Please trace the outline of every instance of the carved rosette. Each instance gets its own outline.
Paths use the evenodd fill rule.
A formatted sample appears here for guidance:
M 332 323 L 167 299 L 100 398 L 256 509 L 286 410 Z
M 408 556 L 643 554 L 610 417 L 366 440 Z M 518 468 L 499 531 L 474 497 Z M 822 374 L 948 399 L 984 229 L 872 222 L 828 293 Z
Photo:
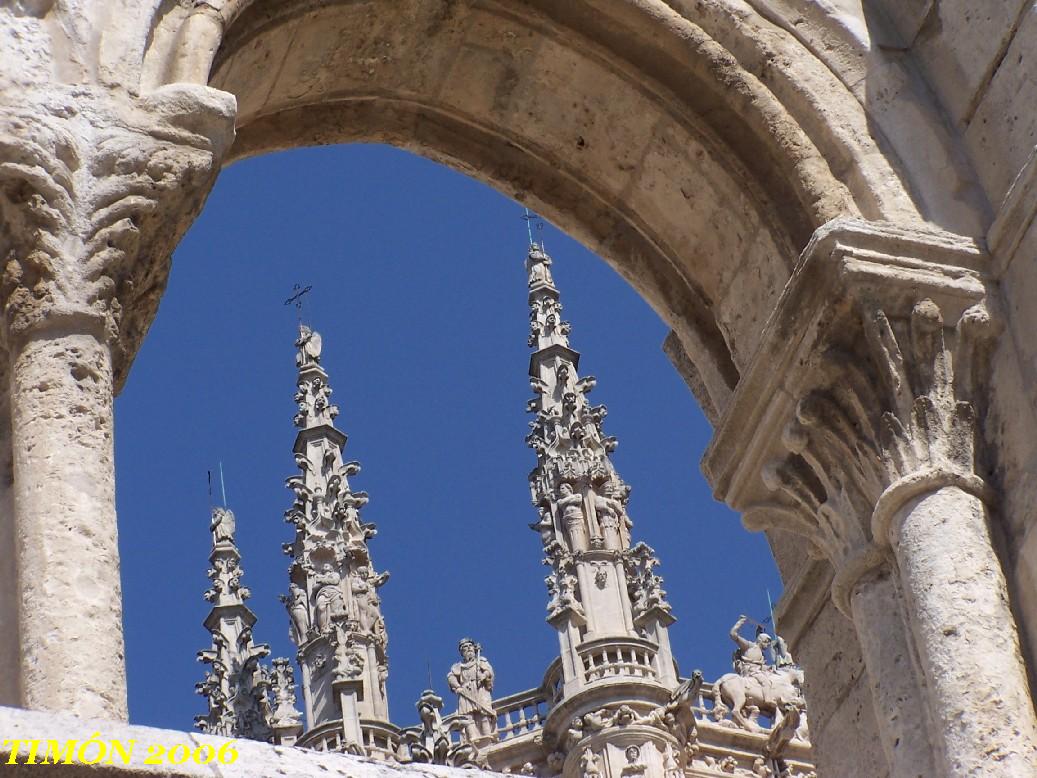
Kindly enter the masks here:
M 139 97 L 115 96 L 107 90 L 78 86 L 37 94 L 23 89 L 14 104 L 0 104 L 0 214 L 7 227 L 0 238 L 3 267 L 0 283 L 5 336 L 16 339 L 32 329 L 73 317 L 94 322 L 91 326 L 112 345 L 117 379 L 123 377 L 155 312 L 167 278 L 171 252 L 200 209 L 220 167 L 221 158 L 233 137 L 234 97 L 199 85 L 175 84 Z

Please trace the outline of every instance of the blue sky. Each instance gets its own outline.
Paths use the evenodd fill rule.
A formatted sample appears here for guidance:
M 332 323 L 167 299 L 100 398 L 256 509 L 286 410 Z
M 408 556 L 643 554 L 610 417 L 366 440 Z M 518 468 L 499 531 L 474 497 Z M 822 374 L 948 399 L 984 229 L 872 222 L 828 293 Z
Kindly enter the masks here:
M 488 187 L 422 158 L 384 146 L 358 145 L 298 150 L 238 163 L 223 172 L 202 215 L 176 252 L 168 292 L 116 407 L 117 482 L 131 721 L 187 730 L 205 703 L 192 689 L 203 673 L 194 653 L 209 646 L 204 628 L 209 509 L 206 473 L 223 463 L 228 503 L 235 512 L 258 641 L 271 643 L 274 655 L 295 656 L 279 594 L 287 590 L 287 563 L 280 546 L 292 536 L 281 516 L 292 502 L 283 480 L 292 473 L 295 310 L 282 305 L 295 284 L 312 285 L 304 318 L 321 333 L 341 428 L 350 436 L 345 453 L 364 467 L 350 484 L 371 494 L 363 516 L 380 528 L 371 546 L 375 566 L 393 575 L 381 592 L 390 641 L 389 712 L 400 726 L 415 723 L 414 702 L 429 679 L 454 709 L 444 681 L 461 636 L 475 637 L 496 669 L 498 696 L 536 686 L 559 646 L 544 618 L 546 598 L 539 537 L 526 526 L 534 520 L 526 478 L 536 459 L 523 442 L 528 423 L 528 315 L 523 264 L 527 240 L 521 207 Z M 726 633 L 740 612 L 765 619 L 768 589 L 776 598 L 781 587 L 764 538 L 744 531 L 736 515 L 714 501 L 697 465 L 711 432 L 691 394 L 660 349 L 667 329 L 636 293 L 601 260 L 547 224 L 543 232 L 584 374 L 599 377 L 594 399 L 610 408 L 605 430 L 621 440 L 613 461 L 633 490 L 630 506 L 635 536 L 656 548 L 677 622 L 670 630 L 674 651 L 683 672 L 701 667 L 709 678 L 728 670 L 733 647 Z

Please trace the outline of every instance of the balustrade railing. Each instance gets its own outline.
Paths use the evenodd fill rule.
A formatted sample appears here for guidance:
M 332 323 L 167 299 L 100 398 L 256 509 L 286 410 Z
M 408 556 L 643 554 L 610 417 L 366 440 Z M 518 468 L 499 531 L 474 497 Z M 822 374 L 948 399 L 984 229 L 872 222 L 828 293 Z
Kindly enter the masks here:
M 657 677 L 654 665 L 656 651 L 654 645 L 646 641 L 608 639 L 588 643 L 579 647 L 578 652 L 584 675 L 584 682 L 588 683 L 614 676 L 630 676 L 653 679 Z

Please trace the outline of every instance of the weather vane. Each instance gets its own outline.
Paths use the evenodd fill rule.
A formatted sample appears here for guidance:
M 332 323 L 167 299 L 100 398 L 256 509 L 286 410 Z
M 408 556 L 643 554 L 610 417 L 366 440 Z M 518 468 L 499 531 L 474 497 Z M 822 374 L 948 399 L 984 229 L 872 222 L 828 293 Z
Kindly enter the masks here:
M 543 238 L 544 222 L 538 215 L 524 207 L 524 214 L 521 218 L 526 222 L 530 247 L 534 245 L 533 232 L 533 222 L 536 222 L 536 228 L 539 234 L 541 247 L 544 248 Z
M 288 298 L 283 302 L 285 306 L 293 305 L 297 311 L 297 316 L 301 322 L 301 314 L 303 306 L 303 297 L 312 290 L 312 285 L 307 285 L 304 289 L 298 284 L 293 284 L 293 295 Z

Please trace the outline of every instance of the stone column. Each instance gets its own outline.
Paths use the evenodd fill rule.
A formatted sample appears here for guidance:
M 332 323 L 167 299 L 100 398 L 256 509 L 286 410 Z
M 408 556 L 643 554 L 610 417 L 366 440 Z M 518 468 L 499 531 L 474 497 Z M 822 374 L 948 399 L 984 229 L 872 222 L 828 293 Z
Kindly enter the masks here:
M 115 511 L 111 353 L 98 323 L 69 321 L 59 328 L 37 330 L 12 349 L 10 393 L 12 409 L 15 529 L 18 566 L 22 573 L 19 588 L 23 705 L 35 709 L 71 709 L 86 717 L 126 718 L 122 609 Z
M 8 385 L 12 417 L 13 503 L 21 665 L 20 702 L 30 708 L 74 711 L 81 716 L 126 718 L 126 691 L 114 491 L 112 399 L 154 314 L 166 280 L 171 251 L 203 203 L 233 133 L 234 97 L 199 85 L 165 86 L 143 97 L 118 96 L 105 89 L 81 85 L 19 90 L 16 102 L 0 93 L 0 219 L 6 225 L 0 248 L 5 263 L 0 283 L 3 340 L 9 357 Z
M 928 685 L 931 715 L 942 735 L 940 743 L 950 776 L 1034 775 L 1034 746 L 1037 734 L 1017 632 L 1009 606 L 1005 578 L 990 539 L 988 514 L 981 499 L 956 485 L 941 485 L 937 483 L 893 485 L 879 506 L 889 512 L 889 533 L 899 568 L 911 629 L 918 639 L 921 667 Z
M 910 643 L 899 605 L 900 598 L 888 567 L 883 566 L 859 581 L 850 597 L 851 617 L 856 628 L 866 668 L 883 747 L 890 769 L 890 778 L 905 778 L 938 774 L 933 765 L 928 709 L 923 703 L 925 696 L 917 680 L 912 663 Z
M 856 625 L 892 776 L 1037 776 L 1037 724 L 1004 577 L 990 532 L 992 493 L 977 469 L 975 445 L 982 422 L 986 354 L 996 330 L 989 311 L 986 254 L 971 241 L 943 233 L 845 221 L 822 228 L 809 245 L 764 335 L 764 343 L 737 390 L 704 463 L 720 495 L 743 511 L 749 528 L 779 528 L 802 535 L 834 566 L 833 601 Z
M 21 700 L 20 683 L 20 660 L 17 576 L 16 560 L 13 550 L 15 546 L 13 471 L 11 437 L 11 420 L 7 392 L 3 390 L 4 382 L 0 382 L 0 550 L 0 598 L 0 706 L 18 706 Z

